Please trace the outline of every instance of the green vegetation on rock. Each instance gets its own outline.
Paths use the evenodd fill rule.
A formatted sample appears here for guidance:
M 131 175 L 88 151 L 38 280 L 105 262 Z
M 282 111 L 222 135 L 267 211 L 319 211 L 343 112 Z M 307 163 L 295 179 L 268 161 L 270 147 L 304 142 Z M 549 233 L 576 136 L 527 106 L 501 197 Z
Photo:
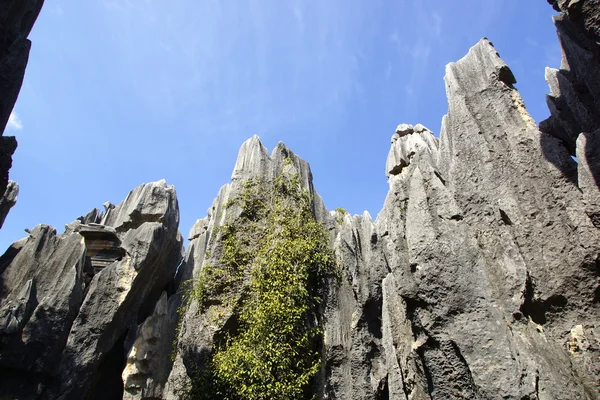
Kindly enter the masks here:
M 301 189 L 297 174 L 283 172 L 273 183 L 251 179 L 246 182 L 240 195 L 226 204 L 235 216 L 234 207 L 240 207 L 239 215 L 219 228 L 221 246 L 215 256 L 216 262 L 205 265 L 192 287 L 190 299 L 198 302 L 202 311 L 207 313 L 212 304 L 230 306 L 237 318 L 237 329 L 224 333 L 221 343 L 217 343 L 207 367 L 198 373 L 193 386 L 197 388 L 189 397 L 196 399 L 309 399 L 309 385 L 321 367 L 319 348 L 321 332 L 317 311 L 320 301 L 317 291 L 319 280 L 335 271 L 334 255 L 328 245 L 329 237 L 327 230 L 313 218 L 310 194 Z M 283 170 L 291 170 L 291 163 L 286 163 Z
M 344 218 L 348 213 L 343 207 L 339 207 L 335 209 L 336 215 L 336 221 L 340 226 L 343 222 Z

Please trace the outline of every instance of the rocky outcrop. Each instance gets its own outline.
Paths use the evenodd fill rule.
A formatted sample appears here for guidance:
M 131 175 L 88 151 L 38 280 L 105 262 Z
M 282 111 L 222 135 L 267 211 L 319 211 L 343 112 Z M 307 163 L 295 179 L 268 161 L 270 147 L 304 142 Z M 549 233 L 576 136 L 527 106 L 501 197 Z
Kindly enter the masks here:
M 577 136 L 583 132 L 591 133 L 600 128 L 600 116 L 597 111 L 600 106 L 600 86 L 597 77 L 600 72 L 600 3 L 596 0 L 573 1 L 557 0 L 551 2 L 557 11 L 562 11 L 554 20 L 563 54 L 560 70 L 550 68 L 546 68 L 546 79 L 550 87 L 550 94 L 546 99 L 551 112 L 551 117 L 540 124 L 540 128 L 545 132 L 562 140 L 573 156 L 575 155 Z
M 220 190 L 205 218 L 198 220 L 192 228 L 188 238 L 190 242 L 184 263 L 180 269 L 181 280 L 197 278 L 206 265 L 218 265 L 223 251 L 223 226 L 241 214 L 242 210 L 234 201 L 245 191 L 246 183 L 250 180 L 261 182 L 261 191 L 270 191 L 277 177 L 284 172 L 297 176 L 300 187 L 310 193 L 312 212 L 316 219 L 323 222 L 330 219 L 320 197 L 314 190 L 309 164 L 279 143 L 270 156 L 256 135 L 242 145 L 232 174 L 231 183 L 224 185 Z M 195 383 L 192 378 L 196 377 L 198 370 L 206 367 L 207 360 L 213 352 L 215 341 L 220 340 L 235 329 L 236 321 L 236 313 L 243 293 L 241 288 L 248 283 L 250 271 L 244 274 L 244 283 L 236 286 L 226 287 L 223 296 L 227 301 L 214 299 L 206 308 L 201 307 L 195 299 L 191 300 L 183 315 L 178 336 L 176 358 L 165 390 L 164 399 L 176 399 L 190 391 L 203 389 L 194 387 Z
M 514 86 L 517 80 L 486 38 L 470 50 L 465 58 L 448 66 L 445 80 L 449 104 L 439 141 L 423 126 L 400 125 L 394 135 L 386 166 L 390 189 L 383 208 L 374 223 L 368 214 L 352 217 L 340 209 L 327 214 L 313 188 L 309 166 L 295 156 L 291 159 L 304 187 L 314 193 L 314 217 L 328 227 L 336 256 L 339 276 L 321 282 L 324 302 L 319 319 L 322 325 L 322 368 L 311 391 L 323 399 L 446 399 L 450 398 L 597 399 L 600 370 L 598 338 L 598 261 L 600 254 L 598 231 L 593 213 L 597 208 L 597 189 L 592 177 L 599 160 L 582 154 L 577 166 L 563 140 L 539 130 Z M 223 287 L 229 303 L 221 301 L 222 291 L 204 308 L 192 301 L 185 312 L 178 335 L 178 351 L 162 398 L 176 398 L 196 390 L 198 373 L 210 367 L 210 356 L 219 342 L 237 329 L 235 306 L 244 295 L 239 286 Z M 191 244 L 180 276 L 195 277 L 218 260 L 224 242 L 220 227 L 240 210 L 231 206 L 249 178 L 258 177 L 270 183 L 289 152 L 280 144 L 270 157 L 256 136 L 243 144 L 230 184 L 223 186 L 206 219 L 199 220 L 189 233 Z M 578 148 L 597 147 L 587 142 L 596 136 L 579 135 Z
M 137 331 L 135 340 L 127 356 L 127 362 L 122 375 L 124 386 L 123 399 L 146 399 L 161 398 L 164 386 L 168 379 L 172 364 L 173 346 L 176 336 L 179 317 L 178 310 L 181 304 L 181 299 L 179 295 L 175 295 L 168 298 L 167 292 L 163 292 L 151 316 L 146 319 Z
M 581 35 L 580 39 L 586 38 L 584 42 L 598 57 L 600 61 L 600 2 L 597 0 L 548 0 L 555 10 L 563 14 L 563 18 L 567 18 L 577 30 L 579 35 Z
M 414 127 L 407 124 L 401 124 L 396 128 L 396 132 L 392 137 L 392 147 L 388 155 L 386 166 L 386 173 L 388 177 L 391 175 L 398 175 L 403 169 L 409 165 L 413 156 L 422 150 L 431 152 L 437 148 L 437 140 L 433 135 L 431 131 L 419 124 Z
M 590 175 L 598 163 L 595 158 L 583 158 L 578 169 L 562 141 L 538 129 L 513 85 L 517 82 L 490 42 L 484 38 L 461 61 L 448 65 L 445 79 L 449 104 L 439 141 L 423 126 L 400 125 L 394 135 L 386 166 L 390 189 L 383 209 L 374 223 L 368 214 L 353 217 L 340 210 L 328 214 L 315 211 L 315 217 L 329 228 L 338 263 L 339 277 L 324 282 L 322 366 L 315 392 L 324 399 L 444 399 L 449 398 L 596 399 L 599 372 L 597 322 L 599 236 L 589 211 L 597 206 Z M 281 159 L 278 146 L 271 158 L 256 137 L 243 144 L 230 184 L 223 187 L 206 219 L 198 221 L 190 233 L 191 246 L 184 265 L 189 276 L 197 276 L 202 267 L 213 263 L 222 239 L 215 228 L 233 211 L 226 206 L 242 189 L 241 182 L 253 176 L 271 177 Z M 172 398 L 194 385 L 195 371 L 204 369 L 217 340 L 235 327 L 235 310 L 222 306 L 194 307 L 193 303 L 184 316 L 178 344 L 179 351 L 163 398 Z M 312 191 L 309 172 L 300 172 L 304 186 Z M 294 157 L 298 171 L 310 171 Z M 571 179 L 579 168 L 580 187 Z
M 65 346 L 69 332 L 84 296 L 83 277 L 85 246 L 83 238 L 75 232 L 68 232 L 58 236 L 55 229 L 46 225 L 39 225 L 30 231 L 29 236 L 13 244 L 2 257 L 2 265 L 0 272 L 1 324 L 0 337 L 0 367 L 4 371 L 0 376 L 0 396 L 16 396 L 20 398 L 35 398 L 42 395 L 45 386 L 52 384 L 53 375 L 60 364 L 60 356 Z
M 246 330 L 257 335 L 280 323 L 261 319 L 265 329 L 249 330 L 252 315 L 266 312 L 255 301 L 257 284 L 275 296 L 276 311 L 283 310 L 300 285 L 306 300 L 296 322 L 285 334 L 272 335 L 256 357 L 266 362 L 257 364 L 244 353 L 223 372 L 228 378 L 253 365 L 244 383 L 255 384 L 258 370 L 282 374 L 315 357 L 320 360 L 302 380 L 295 397 L 330 399 L 558 399 L 600 399 L 600 177 L 598 87 L 596 70 L 598 9 L 594 1 L 553 1 L 562 14 L 555 19 L 564 53 L 563 67 L 546 72 L 552 93 L 548 100 L 552 116 L 538 127 L 525 108 L 513 74 L 487 39 L 482 39 L 464 58 L 447 66 L 445 79 L 448 107 L 438 139 L 423 125 L 399 125 L 393 137 L 385 168 L 390 187 L 383 208 L 374 222 L 369 214 L 351 216 L 341 208 L 329 213 L 314 188 L 309 164 L 280 143 L 270 154 L 255 135 L 242 145 L 230 182 L 221 188 L 205 218 L 198 220 L 189 233 L 189 248 L 183 258 L 175 189 L 162 181 L 139 186 L 118 207 L 106 202 L 104 212 L 94 209 L 70 224 L 61 235 L 42 224 L 29 231 L 29 236 L 13 244 L 0 259 L 0 398 L 39 399 L 135 399 L 226 398 L 232 392 L 216 376 L 214 358 Z M 284 222 L 296 209 L 283 208 L 304 201 L 313 231 L 303 230 L 296 237 L 312 236 L 319 225 L 322 253 L 304 241 L 298 250 L 291 238 L 303 221 Z M 299 329 L 303 333 L 294 363 L 275 364 L 272 359 L 289 350 L 285 341 Z M 294 273 L 304 267 L 304 259 L 314 273 L 324 264 L 336 267 L 298 282 Z M 277 285 L 294 282 L 288 292 L 268 291 Z M 255 348 L 240 347 L 254 354 Z
M 27 38 L 40 11 L 44 0 L 6 0 L 0 6 L 0 92 L 2 96 L 0 103 L 0 126 L 2 133 L 7 124 L 20 90 L 22 84 L 31 46 L 31 42 Z M 12 164 L 12 156 L 17 146 L 16 137 L 0 135 L 0 193 L 7 197 L 8 173 Z
M 600 85 L 597 78 L 600 73 L 600 4 L 597 0 L 574 1 L 555 1 L 549 1 L 561 14 L 554 19 L 563 53 L 560 70 L 547 68 L 546 75 L 551 94 L 547 98 L 551 116 L 540 124 L 542 131 L 560 139 L 570 151 L 580 162 L 577 175 L 573 173 L 573 166 L 563 171 L 579 182 L 578 186 L 584 192 L 588 216 L 598 224 L 597 190 L 600 185 L 600 170 L 595 165 L 600 157 L 599 148 L 597 144 L 600 126 Z
M 121 373 L 125 364 L 125 353 L 135 340 L 139 325 L 152 314 L 156 304 L 165 289 L 169 290 L 182 256 L 182 240 L 178 230 L 178 206 L 174 188 L 161 181 L 140 186 L 130 193 L 125 201 L 105 215 L 87 216 L 83 225 L 80 219 L 66 226 L 65 233 L 58 235 L 50 226 L 40 225 L 31 230 L 28 237 L 13 244 L 2 257 L 0 272 L 1 292 L 0 355 L 1 381 L 0 397 L 14 396 L 25 399 L 46 398 L 83 399 L 122 397 Z M 150 321 L 138 329 L 145 334 Z
M 448 65 L 445 79 L 449 105 L 448 115 L 443 119 L 438 156 L 421 155 L 412 170 L 391 180 L 391 185 L 399 184 L 403 190 L 391 190 L 405 195 L 389 197 L 379 223 L 390 231 L 399 228 L 385 214 L 390 204 L 406 197 L 405 237 L 408 256 L 408 269 L 394 277 L 399 285 L 410 289 L 401 290 L 416 342 L 417 352 L 428 382 L 428 393 L 435 398 L 498 398 L 500 393 L 507 398 L 595 398 L 594 373 L 566 368 L 574 361 L 566 348 L 567 332 L 581 323 L 591 333 L 598 319 L 595 301 L 598 279 L 595 266 L 599 253 L 597 231 L 585 213 L 581 193 L 562 171 L 573 163 L 560 141 L 541 133 L 527 112 L 516 89 L 513 75 L 487 40 L 483 40 L 460 61 Z

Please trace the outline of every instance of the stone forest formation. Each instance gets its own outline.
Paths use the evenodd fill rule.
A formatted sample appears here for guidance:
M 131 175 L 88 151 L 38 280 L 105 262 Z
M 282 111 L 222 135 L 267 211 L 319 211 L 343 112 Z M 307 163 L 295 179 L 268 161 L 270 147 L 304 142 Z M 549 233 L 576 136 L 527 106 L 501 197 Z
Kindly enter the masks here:
M 230 182 L 221 188 L 207 214 L 190 229 L 188 250 L 184 252 L 175 188 L 164 181 L 142 184 L 117 205 L 108 203 L 67 224 L 62 235 L 49 225 L 38 225 L 6 250 L 0 259 L 0 399 L 412 399 L 600 399 L 600 0 L 549 0 L 559 14 L 554 20 L 563 54 L 561 69 L 547 69 L 549 118 L 537 125 L 527 112 L 512 73 L 486 38 L 473 46 L 463 58 L 447 66 L 445 79 L 448 107 L 438 139 L 424 125 L 399 125 L 392 137 L 386 169 L 390 187 L 383 208 L 374 220 L 368 213 L 351 216 L 342 209 L 329 212 L 313 186 L 310 165 L 281 143 L 269 154 L 256 135 L 242 144 Z M 6 0 L 0 7 L 0 125 L 5 126 L 20 90 L 31 44 L 27 37 L 42 6 L 43 0 Z M 18 185 L 7 178 L 17 139 L 0 136 L 0 222 L 16 201 Z

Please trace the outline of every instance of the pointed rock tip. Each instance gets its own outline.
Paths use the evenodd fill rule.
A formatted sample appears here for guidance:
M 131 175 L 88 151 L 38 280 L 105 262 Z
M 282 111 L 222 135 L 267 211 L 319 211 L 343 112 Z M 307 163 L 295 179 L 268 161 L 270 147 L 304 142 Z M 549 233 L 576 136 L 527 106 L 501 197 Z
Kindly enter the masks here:
M 147 183 L 141 186 L 159 187 L 169 191 L 175 190 L 175 189 L 174 185 L 171 185 L 167 183 L 166 178 L 165 180 L 164 178 L 157 181 Z
M 395 133 L 392 135 L 391 142 L 393 143 L 399 138 L 405 136 L 415 133 L 422 133 L 429 132 L 433 136 L 433 132 L 426 127 L 421 124 L 412 125 L 408 124 L 401 124 L 397 126 Z
M 250 138 L 245 141 L 248 142 L 257 142 L 261 143 L 260 137 L 256 134 L 255 134 L 250 137 Z
M 392 137 L 392 145 L 390 149 L 386 163 L 386 176 L 399 175 L 405 167 L 409 166 L 413 157 L 417 154 L 427 153 L 430 154 L 437 149 L 437 140 L 434 136 L 432 131 L 420 124 L 414 126 L 407 124 L 402 124 L 397 127 L 395 134 Z
M 241 179 L 245 179 L 254 174 L 264 171 L 269 161 L 268 151 L 262 143 L 257 135 L 254 135 L 244 142 L 240 148 L 232 176 L 231 180 Z
M 279 141 L 276 146 L 272 151 L 272 155 L 279 151 L 280 152 L 286 152 L 290 150 L 285 144 L 284 142 L 280 141 Z
M 516 84 L 517 82 L 511 70 L 508 66 L 502 59 L 491 41 L 484 37 L 478 43 L 471 47 L 466 55 L 456 62 L 452 62 L 446 65 L 446 74 L 445 79 L 447 86 L 461 86 L 468 87 L 469 91 L 475 91 L 482 90 L 490 84 L 489 78 L 493 76 L 496 80 L 500 81 L 509 86 Z

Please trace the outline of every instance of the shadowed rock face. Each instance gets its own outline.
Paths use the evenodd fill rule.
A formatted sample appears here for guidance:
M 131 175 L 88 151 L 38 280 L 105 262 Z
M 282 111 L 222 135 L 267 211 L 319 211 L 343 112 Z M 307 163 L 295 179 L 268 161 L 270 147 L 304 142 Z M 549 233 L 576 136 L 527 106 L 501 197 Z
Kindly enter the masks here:
M 548 106 L 551 112 L 550 118 L 542 122 L 540 126 L 543 131 L 562 140 L 571 153 L 575 154 L 577 136 L 582 132 L 593 132 L 600 127 L 600 116 L 597 111 L 600 106 L 600 84 L 597 77 L 600 72 L 600 44 L 586 35 L 583 27 L 579 25 L 570 18 L 570 14 L 564 13 L 554 18 L 559 40 L 563 51 L 563 55 L 560 69 L 546 68 L 546 77 L 551 93 L 547 97 Z M 600 11 L 594 11 L 596 18 L 600 19 Z M 596 6 L 600 8 L 600 3 L 596 2 Z
M 0 276 L 0 367 L 0 397 L 84 399 L 102 398 L 99 391 L 122 394 L 121 372 L 124 366 L 127 349 L 132 343 L 139 324 L 151 315 L 157 301 L 172 281 L 182 257 L 182 239 L 177 229 L 179 221 L 177 201 L 174 188 L 161 181 L 140 186 L 130 193 L 125 201 L 104 215 L 87 216 L 88 226 L 78 220 L 68 225 L 61 236 L 50 226 L 40 225 L 31 230 L 29 236 L 13 244 L 1 259 Z M 98 262 L 98 254 L 105 255 Z M 91 270 L 85 267 L 90 262 Z
M 5 221 L 7 215 L 10 210 L 16 203 L 19 191 L 19 187 L 17 183 L 9 180 L 4 194 L 0 199 L 0 229 Z
M 578 181 L 578 186 L 584 193 L 584 200 L 586 204 L 586 212 L 596 226 L 600 226 L 600 211 L 598 207 L 598 190 L 600 186 L 600 168 L 597 163 L 600 158 L 600 149 L 598 145 L 600 130 L 600 85 L 598 78 L 600 74 L 600 3 L 596 0 L 566 1 L 550 1 L 556 10 L 562 13 L 554 19 L 563 54 L 560 70 L 547 68 L 546 75 L 551 94 L 546 98 L 551 114 L 548 119 L 540 123 L 541 130 L 560 139 L 572 155 L 576 156 L 580 163 L 576 174 L 573 166 L 562 166 L 563 172 Z
M 31 43 L 27 38 L 42 7 L 44 0 L 5 0 L 0 6 L 0 92 L 2 96 L 0 103 L 0 128 L 3 133 L 6 126 L 22 85 L 25 70 L 28 60 Z M 17 141 L 13 136 L 7 137 L 0 135 L 0 194 L 4 194 L 7 190 L 9 170 L 12 164 L 12 156 L 17 146 Z M 4 209 L 0 211 L 4 213 Z
M 582 45 L 586 46 L 598 56 L 598 60 L 600 60 L 600 1 L 596 0 L 548 0 L 555 10 L 562 13 L 565 17 L 569 19 L 581 36 L 580 39 Z

